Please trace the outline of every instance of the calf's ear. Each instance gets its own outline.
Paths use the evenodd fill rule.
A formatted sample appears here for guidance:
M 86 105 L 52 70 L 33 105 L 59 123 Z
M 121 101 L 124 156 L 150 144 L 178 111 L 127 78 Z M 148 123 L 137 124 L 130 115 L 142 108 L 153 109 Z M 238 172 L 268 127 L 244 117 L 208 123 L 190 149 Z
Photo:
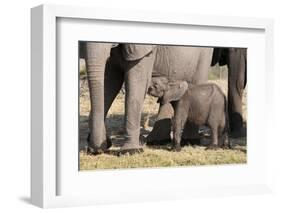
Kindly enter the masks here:
M 184 95 L 188 88 L 188 83 L 184 81 L 180 81 L 182 82 L 175 82 L 169 83 L 169 86 L 167 90 L 165 91 L 161 101 L 162 104 L 165 104 L 173 101 L 177 101 L 180 100 L 183 95 Z

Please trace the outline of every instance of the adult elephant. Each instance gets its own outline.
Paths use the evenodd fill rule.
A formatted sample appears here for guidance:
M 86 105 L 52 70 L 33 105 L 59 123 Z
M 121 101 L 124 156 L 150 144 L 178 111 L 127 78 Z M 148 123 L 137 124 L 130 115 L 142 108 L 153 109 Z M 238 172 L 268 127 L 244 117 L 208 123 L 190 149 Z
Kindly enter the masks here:
M 228 105 L 229 121 L 231 133 L 232 137 L 241 137 L 246 136 L 246 130 L 243 126 L 242 106 L 242 102 L 243 92 L 245 88 L 247 81 L 247 48 L 214 48 L 214 51 L 211 65 L 213 66 L 218 63 L 220 66 L 227 65 L 228 69 Z
M 85 47 L 85 55 L 89 86 L 91 103 L 91 112 L 89 121 L 90 135 L 88 145 L 90 153 L 100 153 L 106 151 L 110 145 L 110 141 L 106 135 L 104 120 L 111 105 L 121 88 L 124 81 L 125 85 L 125 143 L 121 148 L 121 152 L 128 152 L 132 153 L 141 151 L 142 149 L 139 141 L 141 113 L 144 100 L 152 75 L 164 75 L 170 80 L 184 80 L 196 84 L 206 82 L 208 78 L 208 69 L 212 58 L 213 48 L 204 48 L 156 45 L 119 44 L 104 43 L 86 42 L 80 45 Z
M 242 98 L 244 89 L 246 85 L 247 79 L 247 50 L 244 48 L 214 48 L 212 60 L 209 66 L 215 66 L 218 62 L 219 66 L 227 65 L 228 69 L 228 109 L 230 129 L 232 137 L 242 137 L 246 136 L 246 130 L 243 125 L 242 108 Z M 155 123 L 153 129 L 147 138 L 147 142 L 152 145 L 162 143 L 166 143 L 170 141 L 171 121 L 173 114 L 173 107 L 169 104 L 163 104 L 165 105 L 160 105 L 158 115 Z M 183 136 L 184 138 L 193 139 L 199 139 L 198 128 L 193 125 L 194 124 L 189 123 L 186 127 Z

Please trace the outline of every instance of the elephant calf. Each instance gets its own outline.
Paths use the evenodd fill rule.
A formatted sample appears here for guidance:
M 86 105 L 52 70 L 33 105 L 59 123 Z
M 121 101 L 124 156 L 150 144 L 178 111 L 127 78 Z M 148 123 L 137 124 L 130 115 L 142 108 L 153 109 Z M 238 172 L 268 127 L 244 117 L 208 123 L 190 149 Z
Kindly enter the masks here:
M 215 84 L 208 83 L 206 84 L 195 85 L 189 84 L 185 81 L 169 82 L 162 78 L 154 78 L 149 88 L 148 93 L 156 97 L 159 97 L 159 101 L 163 104 L 171 102 L 175 112 L 173 126 L 173 131 L 174 149 L 179 152 L 181 149 L 180 143 L 183 129 L 187 121 L 189 121 L 198 125 L 208 125 L 212 131 L 212 141 L 208 148 L 209 149 L 214 149 L 218 147 L 229 146 L 228 137 L 228 121 L 226 97 L 220 88 Z

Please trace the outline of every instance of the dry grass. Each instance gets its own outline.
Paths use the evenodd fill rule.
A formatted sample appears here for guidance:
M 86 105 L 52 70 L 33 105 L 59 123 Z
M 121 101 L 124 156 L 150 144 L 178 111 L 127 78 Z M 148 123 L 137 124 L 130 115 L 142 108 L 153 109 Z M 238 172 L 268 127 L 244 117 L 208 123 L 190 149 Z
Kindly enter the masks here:
M 188 146 L 182 148 L 181 152 L 175 152 L 167 150 L 166 147 L 146 148 L 144 152 L 140 154 L 128 155 L 123 155 L 119 157 L 111 154 L 104 154 L 96 156 L 88 155 L 84 152 L 80 152 L 80 170 L 103 169 L 130 168 L 136 168 L 159 167 L 174 167 L 181 166 L 202 165 L 229 164 L 246 163 L 246 155 L 243 151 L 239 149 L 231 150 L 205 150 L 204 147 L 194 147 Z
M 88 118 L 90 106 L 89 96 L 87 84 L 85 80 L 81 80 L 80 93 L 80 165 L 80 170 L 106 169 L 123 168 L 166 167 L 173 166 L 209 165 L 216 164 L 229 164 L 246 163 L 247 159 L 246 139 L 231 139 L 231 143 L 235 144 L 235 148 L 231 150 L 207 150 L 203 147 L 198 146 L 194 147 L 190 146 L 183 147 L 182 151 L 178 153 L 178 152 L 169 151 L 170 146 L 154 147 L 145 147 L 144 152 L 140 154 L 131 155 L 124 155 L 119 157 L 113 154 L 103 154 L 96 156 L 88 155 L 85 153 L 86 141 L 88 130 Z M 113 104 L 109 112 L 106 122 L 107 130 L 113 142 L 112 152 L 117 149 L 120 144 L 123 140 L 124 106 L 124 94 L 120 92 Z M 148 116 L 149 118 L 149 129 L 152 129 L 158 110 L 158 105 L 155 98 L 147 96 L 145 100 L 142 116 L 141 126 L 143 126 Z M 217 83 L 223 90 L 225 93 L 227 90 L 227 80 L 211 80 L 211 82 Z M 245 91 L 243 102 L 243 112 L 244 120 L 246 120 L 247 106 L 246 99 L 247 91 Z M 143 128 L 141 128 L 141 134 L 145 136 L 148 132 Z

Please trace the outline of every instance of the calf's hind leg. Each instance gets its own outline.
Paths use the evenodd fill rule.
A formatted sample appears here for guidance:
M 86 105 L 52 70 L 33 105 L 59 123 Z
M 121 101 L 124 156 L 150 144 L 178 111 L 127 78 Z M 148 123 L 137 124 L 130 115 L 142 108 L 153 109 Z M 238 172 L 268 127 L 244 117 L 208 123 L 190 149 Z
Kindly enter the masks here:
M 210 127 L 212 131 L 212 140 L 211 144 L 206 148 L 208 149 L 217 149 L 218 147 L 218 135 L 219 137 L 218 130 L 218 125 L 210 125 Z
M 224 115 L 220 125 L 219 124 L 218 134 L 219 132 L 218 138 L 219 142 L 218 146 L 222 148 L 227 149 L 231 148 L 230 142 L 228 136 L 229 129 L 226 117 L 224 116 L 227 116 L 227 111 Z
M 230 141 L 228 135 L 228 131 L 227 131 L 224 129 L 221 134 L 219 146 L 225 149 L 231 149 L 232 147 L 230 143 Z

